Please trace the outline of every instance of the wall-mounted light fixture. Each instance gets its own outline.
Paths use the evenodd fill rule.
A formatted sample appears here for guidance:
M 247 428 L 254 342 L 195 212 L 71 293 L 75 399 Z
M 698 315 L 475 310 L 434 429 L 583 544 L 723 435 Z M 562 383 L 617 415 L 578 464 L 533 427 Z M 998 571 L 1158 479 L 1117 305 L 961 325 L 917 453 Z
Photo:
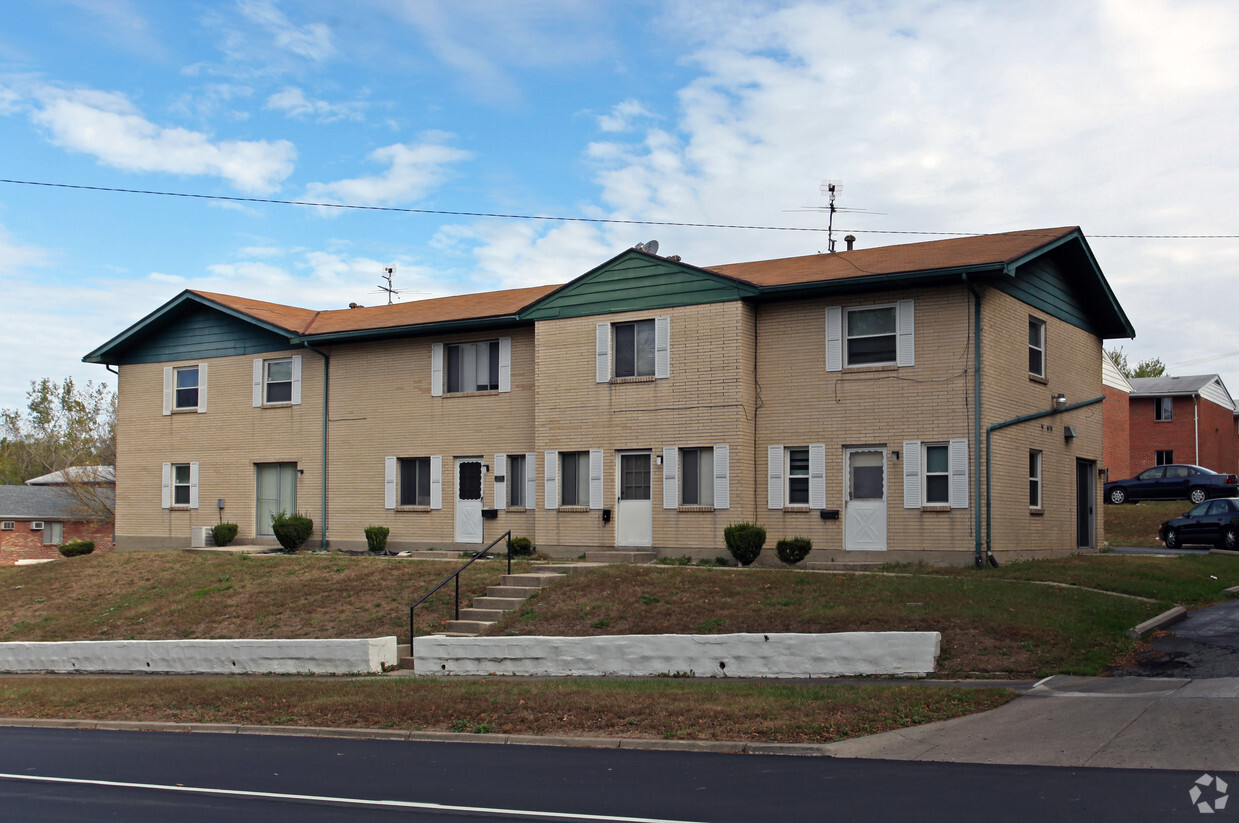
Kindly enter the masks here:
M 1060 392 L 1053 398 L 1053 406 L 1055 410 L 1060 411 L 1064 410 L 1067 404 L 1066 395 Z

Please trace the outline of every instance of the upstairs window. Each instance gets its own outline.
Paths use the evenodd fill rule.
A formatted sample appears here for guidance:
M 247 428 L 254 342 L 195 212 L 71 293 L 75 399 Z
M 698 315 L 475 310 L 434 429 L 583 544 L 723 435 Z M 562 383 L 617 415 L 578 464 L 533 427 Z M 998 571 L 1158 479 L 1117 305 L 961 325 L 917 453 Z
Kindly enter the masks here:
M 1173 420 L 1173 397 L 1159 397 L 1154 399 L 1154 417 L 1155 421 L 1169 421 Z
M 484 391 L 497 391 L 500 387 L 500 344 L 498 340 L 450 345 L 446 347 L 447 361 L 447 393 L 454 393 Z
M 614 343 L 614 377 L 653 376 L 655 372 L 655 324 L 653 319 L 627 323 L 618 323 L 613 325 Z
M 1045 378 L 1045 321 L 1029 317 L 1029 363 L 1028 370 L 1030 375 Z
M 192 412 L 205 413 L 207 409 L 207 387 L 208 363 L 200 363 L 165 367 L 163 373 L 163 415 L 170 415 L 176 412 Z
M 174 408 L 180 410 L 197 409 L 199 402 L 199 366 L 191 366 L 174 368 L 175 385 Z
M 911 367 L 915 365 L 915 302 L 911 299 L 898 301 L 892 305 L 855 307 L 827 306 L 825 313 L 825 338 L 826 370 L 832 372 L 850 368 L 895 366 L 900 367 Z
M 670 318 L 659 317 L 654 319 L 596 324 L 596 382 L 603 383 L 614 379 L 635 378 L 668 378 L 670 369 L 669 350 Z
M 896 360 L 896 308 L 891 306 L 877 308 L 849 309 L 846 313 L 846 340 L 847 362 L 848 366 L 894 364 Z
M 253 362 L 253 407 L 259 407 L 266 405 L 300 405 L 301 399 L 302 355 L 294 355 L 290 357 L 277 358 L 265 360 L 256 358 Z

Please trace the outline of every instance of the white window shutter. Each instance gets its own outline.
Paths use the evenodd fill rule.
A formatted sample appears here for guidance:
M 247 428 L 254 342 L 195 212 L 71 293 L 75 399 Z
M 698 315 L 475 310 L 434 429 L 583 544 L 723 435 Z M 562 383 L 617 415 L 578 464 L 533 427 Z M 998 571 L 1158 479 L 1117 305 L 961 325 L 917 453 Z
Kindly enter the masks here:
M 610 376 L 610 323 L 598 323 L 596 327 L 596 382 L 600 383 L 609 382 Z
M 292 358 L 292 371 L 291 404 L 296 405 L 301 404 L 302 386 L 302 355 L 294 355 Z
M 665 316 L 655 318 L 655 378 L 664 379 L 669 377 L 669 334 L 670 318 Z
M 729 509 L 729 445 L 714 445 L 714 509 Z
M 591 509 L 598 510 L 603 509 L 603 451 L 599 449 L 592 449 L 589 453 L 589 504 Z
M 950 504 L 952 508 L 968 508 L 969 483 L 968 478 L 968 441 L 964 439 L 950 440 L 949 451 L 951 476 L 950 481 Z
M 199 464 L 196 461 L 189 464 L 190 470 L 190 496 L 189 507 L 192 509 L 198 509 Z
M 506 490 L 508 466 L 506 454 L 499 453 L 494 456 L 493 508 L 502 509 L 506 507 L 507 499 Z
M 528 453 L 525 455 L 526 473 L 526 494 L 525 507 L 531 510 L 536 508 L 536 488 L 537 482 L 536 461 L 537 457 L 536 453 Z
M 501 337 L 499 340 L 499 368 L 498 372 L 500 392 L 511 392 L 511 337 Z
M 843 347 L 842 334 L 842 307 L 833 306 L 826 308 L 825 319 L 826 330 L 825 335 L 826 371 L 841 371 L 843 366 L 842 351 Z
M 914 300 L 899 300 L 897 304 L 897 365 L 902 367 L 915 365 L 914 323 Z
M 384 484 L 384 505 L 385 509 L 395 509 L 397 502 L 397 457 L 388 455 L 385 459 Z
M 165 367 L 163 371 L 163 415 L 171 415 L 173 407 L 174 387 L 174 369 L 171 367 Z
M 171 463 L 162 463 L 162 493 L 161 504 L 162 508 L 167 509 L 171 507 Z
M 780 446 L 768 446 L 768 509 L 782 509 L 784 496 L 783 489 L 784 447 Z
M 825 444 L 815 444 L 809 446 L 809 507 L 817 509 L 825 508 L 826 503 L 825 482 Z
M 431 396 L 438 397 L 443 395 L 444 376 L 443 374 L 444 368 L 444 345 L 441 343 L 432 343 L 431 348 Z
M 199 375 L 199 384 L 198 413 L 207 413 L 208 371 L 208 363 L 198 363 Z
M 920 508 L 922 499 L 921 482 L 921 441 L 904 441 L 903 446 L 904 502 L 904 508 Z
M 678 505 L 678 447 L 663 447 L 663 509 L 676 509 Z
M 263 404 L 263 382 L 264 378 L 263 369 L 263 360 L 260 358 L 253 360 L 253 388 L 252 403 L 253 407 L 261 407 Z
M 544 475 L 545 510 L 554 510 L 558 508 L 558 502 L 559 498 L 557 481 L 558 451 L 545 451 Z
M 431 479 L 430 477 L 430 508 L 436 510 L 442 509 L 442 456 L 433 454 L 430 458 Z

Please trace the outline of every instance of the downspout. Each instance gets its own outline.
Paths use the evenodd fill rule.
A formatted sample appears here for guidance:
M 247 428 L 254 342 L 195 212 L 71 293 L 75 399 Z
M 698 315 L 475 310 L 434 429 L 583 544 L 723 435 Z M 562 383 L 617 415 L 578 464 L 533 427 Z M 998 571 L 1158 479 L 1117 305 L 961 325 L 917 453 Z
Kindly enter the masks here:
M 1194 411 L 1194 446 L 1195 454 L 1194 465 L 1202 465 L 1199 456 L 1199 395 L 1193 395 Z
M 991 508 L 990 503 L 992 488 L 990 472 L 991 467 L 990 450 L 993 432 L 1009 426 L 1041 418 L 1060 414 L 1099 403 L 1105 400 L 1104 395 L 1089 400 L 1065 406 L 1061 409 L 1053 409 L 1025 415 L 1014 418 L 989 426 L 986 431 L 986 555 L 992 564 L 997 565 L 992 555 L 991 534 Z
M 324 379 L 322 413 L 321 498 L 322 523 L 320 531 L 320 551 L 327 551 L 328 503 L 328 438 L 330 355 L 326 352 L 315 348 L 303 340 L 303 345 L 309 350 L 321 356 L 324 361 Z
M 974 315 L 973 323 L 974 373 L 973 422 L 974 434 L 973 441 L 974 463 L 974 498 L 976 502 L 974 517 L 974 563 L 978 569 L 983 567 L 981 532 L 981 457 L 980 446 L 981 424 L 981 405 L 980 382 L 981 356 L 980 346 L 981 336 L 981 296 L 965 272 L 962 277 L 973 297 Z M 985 453 L 988 460 L 988 445 Z M 988 509 L 988 495 L 985 501 Z

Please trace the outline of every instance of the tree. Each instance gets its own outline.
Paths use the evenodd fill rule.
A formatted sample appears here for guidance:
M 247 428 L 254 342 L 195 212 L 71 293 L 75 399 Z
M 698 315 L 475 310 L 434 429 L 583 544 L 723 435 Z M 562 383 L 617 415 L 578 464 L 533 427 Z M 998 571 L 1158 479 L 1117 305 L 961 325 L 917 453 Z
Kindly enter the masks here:
M 1129 365 L 1127 357 L 1122 347 L 1112 350 L 1107 350 L 1107 353 L 1121 373 L 1128 379 L 1135 378 L 1160 377 L 1165 375 L 1166 366 L 1160 358 L 1150 358 L 1140 361 L 1133 367 Z
M 116 395 L 108 386 L 89 381 L 80 390 L 70 377 L 59 384 L 47 378 L 32 382 L 27 395 L 28 404 L 25 411 L 6 409 L 0 411 L 0 483 L 17 484 L 34 477 L 78 466 L 113 466 L 115 461 L 115 429 Z M 96 482 L 88 475 L 66 476 L 65 488 L 89 514 L 109 519 L 113 517 L 112 493 L 108 485 Z

